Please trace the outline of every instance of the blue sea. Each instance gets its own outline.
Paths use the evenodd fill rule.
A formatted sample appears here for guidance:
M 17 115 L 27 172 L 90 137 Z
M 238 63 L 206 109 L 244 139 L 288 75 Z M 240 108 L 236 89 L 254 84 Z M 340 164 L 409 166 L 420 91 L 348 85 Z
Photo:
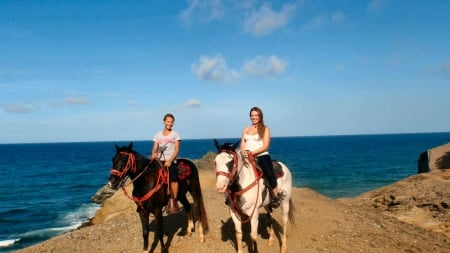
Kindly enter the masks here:
M 99 206 L 91 202 L 91 198 L 107 181 L 111 167 L 111 159 L 115 151 L 114 144 L 126 145 L 130 142 L 86 142 L 80 143 L 12 144 L 0 144 L 0 204 L 0 252 L 7 252 L 27 247 L 76 228 L 93 217 Z M 283 161 L 292 171 L 295 186 L 308 187 L 330 198 L 353 197 L 418 173 L 417 161 L 421 152 L 450 142 L 450 133 L 422 133 L 420 134 L 402 134 L 302 137 L 273 137 L 270 151 L 273 158 Z M 216 152 L 212 138 L 199 140 L 182 140 L 180 156 L 198 160 L 211 151 Z M 134 141 L 135 150 L 145 155 L 149 155 L 152 145 L 152 141 Z M 237 142 L 237 139 L 219 139 L 220 142 Z

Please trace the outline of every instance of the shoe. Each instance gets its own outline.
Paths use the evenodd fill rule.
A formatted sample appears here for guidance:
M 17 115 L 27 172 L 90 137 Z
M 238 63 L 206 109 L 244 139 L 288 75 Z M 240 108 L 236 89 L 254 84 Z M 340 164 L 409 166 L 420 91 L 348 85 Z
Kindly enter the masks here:
M 168 214 L 175 214 L 179 212 L 180 210 L 179 208 L 177 199 L 171 198 L 169 200 L 167 211 Z
M 230 203 L 228 198 L 226 198 L 225 201 L 225 205 L 230 206 Z

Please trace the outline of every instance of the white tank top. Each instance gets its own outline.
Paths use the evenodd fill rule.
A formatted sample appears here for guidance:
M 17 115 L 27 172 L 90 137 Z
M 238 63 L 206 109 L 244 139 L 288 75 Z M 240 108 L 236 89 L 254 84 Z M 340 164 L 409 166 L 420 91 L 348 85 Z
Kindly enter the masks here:
M 246 134 L 244 135 L 245 143 L 245 150 L 253 151 L 258 149 L 263 146 L 263 141 L 259 136 L 259 134 L 249 135 L 251 134 Z M 269 153 L 268 151 L 265 151 L 257 155 L 258 156 L 265 155 Z

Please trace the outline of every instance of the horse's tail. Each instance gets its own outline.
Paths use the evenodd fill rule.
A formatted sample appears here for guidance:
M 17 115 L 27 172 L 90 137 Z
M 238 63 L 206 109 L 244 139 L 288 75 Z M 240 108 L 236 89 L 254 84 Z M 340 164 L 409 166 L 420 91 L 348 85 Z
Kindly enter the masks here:
M 295 208 L 293 204 L 292 198 L 290 198 L 289 201 L 289 208 L 288 217 L 289 223 L 293 225 L 295 227 L 296 227 L 295 218 Z
M 199 203 L 200 221 L 205 232 L 208 232 L 209 228 L 208 220 L 207 216 L 203 199 L 202 194 L 200 189 Z M 200 187 L 200 184 L 199 185 Z
M 189 162 L 193 169 L 193 173 L 191 175 L 191 189 L 190 191 L 192 196 L 198 207 L 198 211 L 199 219 L 203 228 L 205 232 L 207 232 L 209 228 L 208 220 L 204 203 L 201 189 L 199 176 L 199 172 L 198 168 L 193 161 L 186 159 L 184 160 L 188 162 Z

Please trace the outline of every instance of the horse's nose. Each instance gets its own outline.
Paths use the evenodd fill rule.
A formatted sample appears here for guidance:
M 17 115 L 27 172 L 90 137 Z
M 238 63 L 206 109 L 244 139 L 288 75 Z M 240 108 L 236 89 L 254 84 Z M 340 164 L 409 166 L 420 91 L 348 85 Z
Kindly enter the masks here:
M 222 184 L 217 184 L 216 186 L 216 190 L 221 193 L 225 192 L 226 188 L 226 185 Z

